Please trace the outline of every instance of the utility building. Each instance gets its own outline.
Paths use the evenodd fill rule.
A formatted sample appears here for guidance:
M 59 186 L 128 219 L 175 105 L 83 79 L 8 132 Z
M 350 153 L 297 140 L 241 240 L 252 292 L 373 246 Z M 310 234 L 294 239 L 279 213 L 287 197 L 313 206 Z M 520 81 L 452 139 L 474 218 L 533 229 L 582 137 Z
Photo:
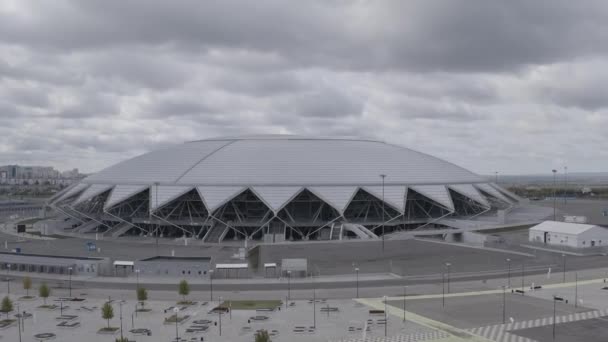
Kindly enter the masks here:
M 601 246 L 608 246 L 608 228 L 596 225 L 551 221 L 545 221 L 529 229 L 529 241 L 551 245 L 572 247 L 577 248 L 583 248 Z

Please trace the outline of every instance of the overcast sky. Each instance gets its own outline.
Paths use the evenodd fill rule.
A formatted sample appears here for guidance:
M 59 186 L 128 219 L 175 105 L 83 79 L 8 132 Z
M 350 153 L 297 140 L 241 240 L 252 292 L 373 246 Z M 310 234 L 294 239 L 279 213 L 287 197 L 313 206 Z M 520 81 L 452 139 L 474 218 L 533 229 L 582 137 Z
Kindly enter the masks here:
M 435 155 L 482 174 L 550 173 L 552 168 L 586 171 L 608 171 L 608 1 L 583 1 L 394 0 L 219 1 L 107 1 L 43 1 L 3 0 L 0 6 L 0 163 L 52 165 L 62 169 L 77 167 L 88 173 L 163 145 L 223 135 L 263 133 L 289 133 L 313 135 L 344 135 L 377 138 Z

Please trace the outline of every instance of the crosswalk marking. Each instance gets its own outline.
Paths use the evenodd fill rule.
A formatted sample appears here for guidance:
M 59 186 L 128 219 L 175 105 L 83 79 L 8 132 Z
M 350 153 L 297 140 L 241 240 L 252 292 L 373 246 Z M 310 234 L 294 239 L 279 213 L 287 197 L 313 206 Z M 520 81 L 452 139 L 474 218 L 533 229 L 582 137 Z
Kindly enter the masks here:
M 533 340 L 510 333 L 510 331 L 549 325 L 553 325 L 553 317 L 544 317 L 541 318 L 505 324 L 498 324 L 482 327 L 467 329 L 468 332 L 494 341 L 505 342 L 533 342 Z M 589 311 L 570 314 L 560 316 L 556 316 L 555 320 L 556 324 L 561 323 L 573 322 L 583 320 L 602 317 L 608 315 L 607 310 L 595 310 L 593 311 Z

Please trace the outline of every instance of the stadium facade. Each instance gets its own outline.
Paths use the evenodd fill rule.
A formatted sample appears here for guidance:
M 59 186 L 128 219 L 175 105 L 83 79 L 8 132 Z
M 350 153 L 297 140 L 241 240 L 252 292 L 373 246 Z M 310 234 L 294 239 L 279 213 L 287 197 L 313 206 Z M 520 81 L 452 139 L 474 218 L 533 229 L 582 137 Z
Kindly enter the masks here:
M 263 135 L 214 138 L 171 146 L 124 161 L 88 177 L 52 198 L 48 203 L 72 225 L 68 229 L 81 233 L 102 233 L 108 236 L 156 237 L 175 238 L 188 237 L 216 243 L 229 240 L 261 240 L 269 242 L 296 240 L 374 239 L 383 233 L 434 226 L 443 218 L 468 218 L 511 207 L 520 200 L 517 196 L 482 177 L 451 163 L 413 150 L 379 141 L 347 138 L 282 135 Z

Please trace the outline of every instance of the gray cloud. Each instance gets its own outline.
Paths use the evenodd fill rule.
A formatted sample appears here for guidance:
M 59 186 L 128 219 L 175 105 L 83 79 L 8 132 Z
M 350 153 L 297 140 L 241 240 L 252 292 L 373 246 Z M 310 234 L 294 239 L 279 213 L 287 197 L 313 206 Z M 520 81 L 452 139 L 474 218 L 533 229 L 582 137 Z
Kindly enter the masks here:
M 608 138 L 603 129 L 608 125 L 607 100 L 603 93 L 608 77 L 608 4 L 595 0 L 582 4 L 566 0 L 489 2 L 484 0 L 457 0 L 439 4 L 431 1 L 307 1 L 286 3 L 278 0 L 247 1 L 183 1 L 178 4 L 157 0 L 118 2 L 61 0 L 49 2 L 15 1 L 0 9 L 0 163 L 51 163 L 61 168 L 78 167 L 90 172 L 163 145 L 221 135 L 269 133 L 364 136 L 401 144 L 448 159 L 480 173 L 537 172 L 567 163 L 592 171 L 608 168 L 605 158 L 590 158 L 588 151 L 607 150 Z

